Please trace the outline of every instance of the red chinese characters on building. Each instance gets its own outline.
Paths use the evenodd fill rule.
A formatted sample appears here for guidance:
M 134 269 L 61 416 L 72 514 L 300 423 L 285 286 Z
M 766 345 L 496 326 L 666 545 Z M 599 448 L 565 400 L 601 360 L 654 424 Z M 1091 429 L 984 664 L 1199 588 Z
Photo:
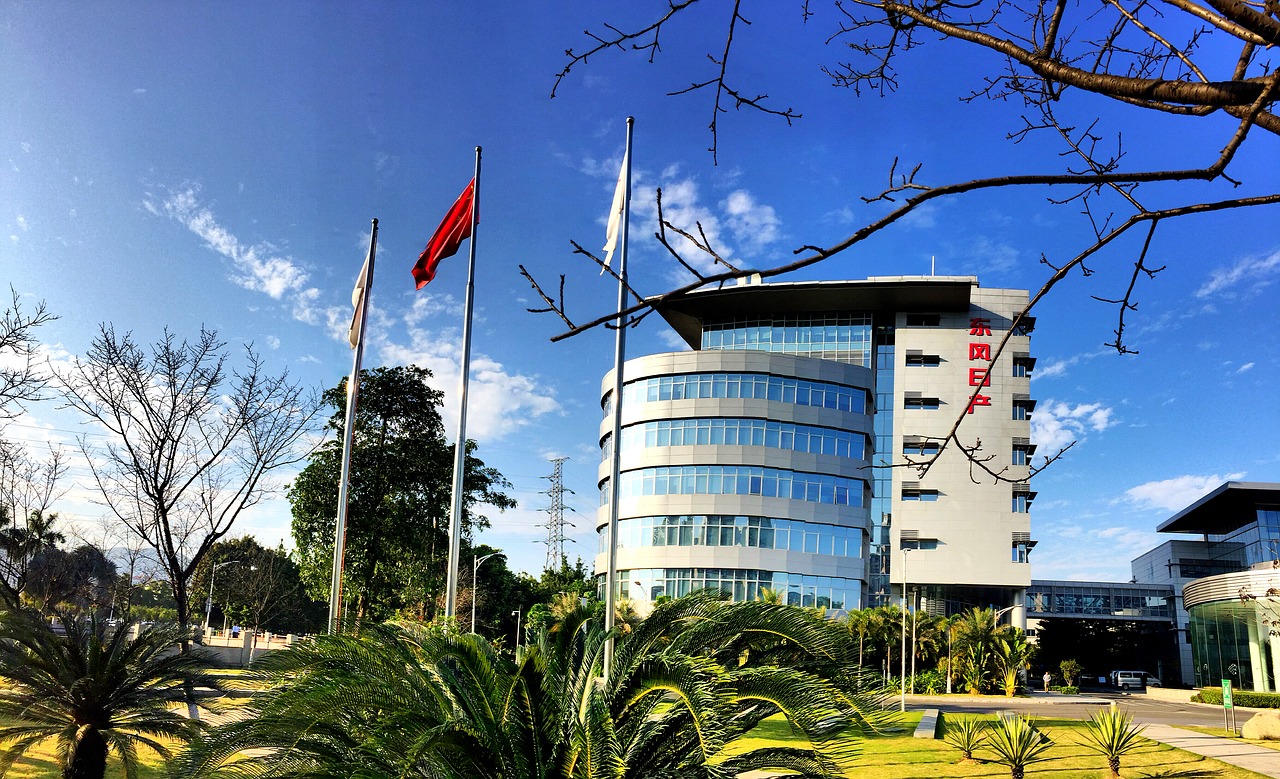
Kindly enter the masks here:
M 969 342 L 969 361 L 991 362 L 991 344 L 987 342 Z M 988 366 L 969 368 L 969 387 L 990 387 L 990 377 L 988 373 Z M 988 318 L 978 317 L 971 317 L 969 335 L 975 337 L 989 337 L 993 335 Z M 991 406 L 991 397 L 980 394 L 973 395 L 967 409 L 968 414 L 974 413 L 974 408 L 978 406 Z

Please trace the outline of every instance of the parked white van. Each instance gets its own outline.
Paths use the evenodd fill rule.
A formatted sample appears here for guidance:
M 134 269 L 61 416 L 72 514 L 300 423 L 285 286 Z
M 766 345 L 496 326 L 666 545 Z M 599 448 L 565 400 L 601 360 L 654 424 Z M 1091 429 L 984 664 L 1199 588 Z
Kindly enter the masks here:
M 1161 686 L 1160 680 L 1153 675 L 1143 671 L 1116 670 L 1111 672 L 1110 677 L 1111 685 L 1126 690 L 1135 689 L 1143 689 L 1147 686 Z

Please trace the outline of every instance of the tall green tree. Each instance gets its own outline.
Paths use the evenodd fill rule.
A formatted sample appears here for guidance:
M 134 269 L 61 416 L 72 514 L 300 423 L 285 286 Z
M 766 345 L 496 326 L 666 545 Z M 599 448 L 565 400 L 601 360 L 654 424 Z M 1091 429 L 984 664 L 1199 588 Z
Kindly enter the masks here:
M 448 547 L 449 504 L 452 482 L 453 448 L 447 441 L 439 410 L 443 394 L 429 386 L 430 371 L 414 365 L 362 371 L 355 427 L 348 497 L 344 594 L 359 619 L 380 619 L 399 614 L 431 619 L 435 614 L 437 596 L 443 591 Z M 326 426 L 333 436 L 315 452 L 288 492 L 293 514 L 292 528 L 304 580 L 313 597 L 327 599 L 331 580 L 334 525 L 339 490 L 347 384 L 345 380 L 324 394 L 323 402 L 334 411 Z M 503 491 L 511 486 L 504 477 L 474 456 L 475 442 L 467 441 L 463 535 L 468 541 L 474 531 L 488 526 L 488 520 L 477 511 L 482 504 L 502 510 L 516 505 Z
M 251 534 L 215 544 L 192 578 L 192 613 L 203 615 L 210 589 L 210 575 L 215 565 L 220 566 L 213 580 L 213 614 L 219 626 L 223 614 L 230 610 L 237 614 L 237 619 L 247 626 L 277 632 L 314 632 L 324 626 L 324 608 L 307 595 L 298 564 L 283 547 L 269 548 L 262 545 Z

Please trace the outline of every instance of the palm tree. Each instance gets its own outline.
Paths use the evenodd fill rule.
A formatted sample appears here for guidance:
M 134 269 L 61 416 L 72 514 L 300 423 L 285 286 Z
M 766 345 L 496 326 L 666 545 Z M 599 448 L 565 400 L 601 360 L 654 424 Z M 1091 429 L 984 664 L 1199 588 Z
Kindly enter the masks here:
M 182 654 L 172 650 L 189 632 L 177 626 L 149 628 L 130 640 L 123 629 L 109 635 L 96 620 L 60 616 L 66 635 L 58 634 L 43 617 L 10 603 L 0 615 L 0 722 L 0 742 L 10 745 L 0 755 L 0 776 L 29 748 L 48 739 L 56 739 L 63 779 L 102 779 L 109 753 L 117 754 L 129 779 L 137 775 L 137 747 L 146 747 L 169 759 L 171 752 L 163 739 L 189 741 L 201 726 L 169 708 L 186 698 L 184 684 L 217 688 L 217 682 L 201 673 L 205 662 L 199 653 Z
M 177 760 L 175 771 L 183 777 L 227 776 L 407 778 L 526 779 L 629 777 L 686 776 L 692 779 L 735 775 L 748 770 L 785 770 L 809 777 L 829 776 L 849 767 L 848 726 L 876 727 L 874 706 L 855 691 L 861 679 L 840 667 L 848 651 L 847 634 L 838 625 L 815 619 L 809 611 L 759 602 L 725 603 L 711 595 L 697 594 L 657 604 L 651 616 L 617 639 L 611 676 L 606 682 L 599 677 L 606 636 L 599 617 L 582 608 L 545 627 L 512 664 L 477 637 L 419 624 L 366 625 L 359 635 L 330 635 L 262 659 L 258 673 L 269 688 L 249 705 L 246 717 L 213 731 Z M 758 749 L 730 755 L 726 747 L 779 710 L 809 739 L 810 748 Z
M 1005 693 L 1009 698 L 1015 695 L 1022 681 L 1022 674 L 1029 666 L 1035 651 L 1035 645 L 1028 642 L 1023 631 L 1015 627 L 996 637 L 996 656 Z
M 955 625 L 955 649 L 959 662 L 958 675 L 964 680 L 970 694 L 979 694 L 983 691 L 994 670 L 992 666 L 997 648 L 997 641 L 1005 631 L 998 625 L 994 609 L 973 608 L 961 615 Z
M 1140 734 L 1145 725 L 1133 725 L 1131 716 L 1113 707 L 1095 712 L 1086 723 L 1088 729 L 1083 733 L 1085 740 L 1080 743 L 1088 749 L 1103 755 L 1107 759 L 1110 777 L 1114 779 L 1119 776 L 1121 757 L 1137 748 L 1141 742 Z
M 851 636 L 856 635 L 858 642 L 858 658 L 857 663 L 858 667 L 863 667 L 865 639 L 871 630 L 871 620 L 872 612 L 868 609 L 858 609 L 850 611 L 845 620 L 845 625 Z

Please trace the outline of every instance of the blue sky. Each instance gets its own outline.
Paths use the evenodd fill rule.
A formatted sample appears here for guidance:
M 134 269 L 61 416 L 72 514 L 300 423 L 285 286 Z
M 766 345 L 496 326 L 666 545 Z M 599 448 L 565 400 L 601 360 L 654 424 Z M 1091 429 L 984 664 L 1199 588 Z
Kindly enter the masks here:
M 900 90 L 883 96 L 833 89 L 818 68 L 850 56 L 826 38 L 835 19 L 824 4 L 805 25 L 792 5 L 751 1 L 728 71 L 741 88 L 804 114 L 795 124 L 732 108 L 720 118 L 719 165 L 711 161 L 709 95 L 665 96 L 705 75 L 728 6 L 714 3 L 666 33 L 658 60 L 607 52 L 575 70 L 548 98 L 566 48 L 588 45 L 581 31 L 647 19 L 646 3 L 400 3 L 338 4 L 158 3 L 33 4 L 2 1 L 0 21 L 0 278 L 62 317 L 39 332 L 54 363 L 84 352 L 100 322 L 151 341 L 167 326 L 182 336 L 213 326 L 232 343 L 253 341 L 270 363 L 317 387 L 333 386 L 351 367 L 345 336 L 351 288 L 363 258 L 371 217 L 381 221 L 366 365 L 416 363 L 432 369 L 451 402 L 457 382 L 464 257 L 445 261 L 435 282 L 415 293 L 410 271 L 420 249 L 472 173 L 474 146 L 484 146 L 470 434 L 484 458 L 510 478 L 521 508 L 498 517 L 481 541 L 506 549 L 515 569 L 541 570 L 550 456 L 565 455 L 572 556 L 593 554 L 599 380 L 611 361 L 611 336 L 598 331 L 552 345 L 558 321 L 524 312 L 537 303 L 516 267 L 522 263 L 547 283 L 566 272 L 571 315 L 580 322 L 605 312 L 615 292 L 570 250 L 569 239 L 598 248 L 623 146 L 625 116 L 636 116 L 632 270 L 636 287 L 651 295 L 685 279 L 653 239 L 653 189 L 661 185 L 668 216 L 686 225 L 698 219 L 729 256 L 747 265 L 776 265 L 802 244 L 833 244 L 886 209 L 859 199 L 882 189 L 895 156 L 936 184 L 994 174 L 1054 170 L 1059 149 L 1045 139 L 1013 144 L 1004 137 L 1021 125 L 1018 105 L 997 101 L 960 102 L 994 60 L 958 46 L 927 45 L 903 67 Z M 1128 579 L 1128 560 L 1157 542 L 1154 525 L 1227 478 L 1280 481 L 1276 281 L 1280 279 L 1280 221 L 1273 209 L 1171 222 L 1152 243 L 1158 279 L 1140 281 L 1128 337 L 1138 356 L 1109 352 L 1116 309 L 1090 297 L 1117 298 L 1129 279 L 1136 236 L 1091 262 L 1092 277 L 1072 276 L 1037 312 L 1034 434 L 1043 454 L 1074 438 L 1076 447 L 1036 480 L 1034 577 Z M 928 273 L 977 275 L 985 287 L 1037 288 L 1048 275 L 1040 254 L 1060 265 L 1089 241 L 1077 206 L 1053 206 L 1043 190 L 978 194 L 931 205 L 858 248 L 792 278 L 829 279 Z M 1219 118 L 1188 122 L 1111 106 L 1084 96 L 1062 106 L 1081 122 L 1100 115 L 1106 139 L 1123 129 L 1127 166 L 1208 165 L 1234 128 Z M 1275 138 L 1256 137 L 1233 168 L 1245 185 L 1191 184 L 1189 196 L 1213 199 L 1252 192 L 1280 179 Z M 73 444 L 79 422 L 46 402 L 4 429 L 7 437 Z M 280 499 L 254 509 L 238 526 L 270 543 L 288 537 L 288 506 Z M 89 499 L 87 469 L 76 467 L 60 510 L 89 524 L 103 514 Z M 675 348 L 673 336 L 653 317 L 629 341 L 632 356 Z M 1181 203 L 1171 190 L 1146 189 L 1154 205 Z

